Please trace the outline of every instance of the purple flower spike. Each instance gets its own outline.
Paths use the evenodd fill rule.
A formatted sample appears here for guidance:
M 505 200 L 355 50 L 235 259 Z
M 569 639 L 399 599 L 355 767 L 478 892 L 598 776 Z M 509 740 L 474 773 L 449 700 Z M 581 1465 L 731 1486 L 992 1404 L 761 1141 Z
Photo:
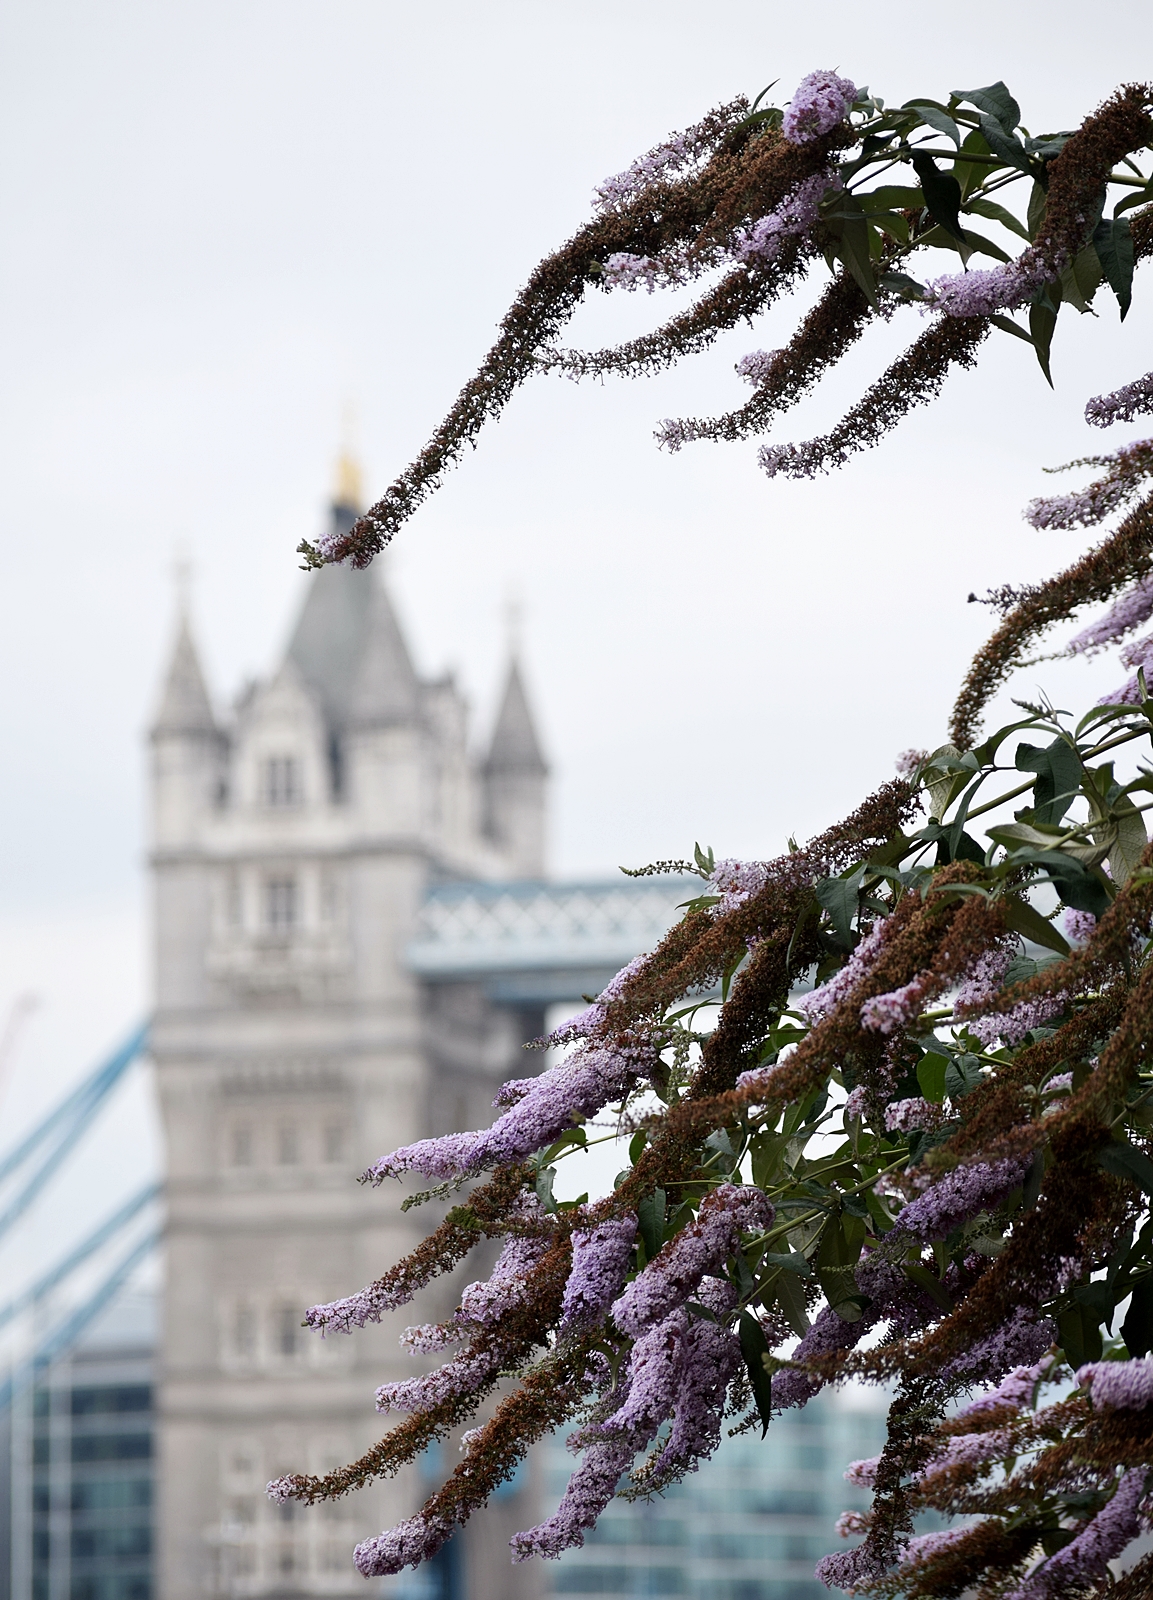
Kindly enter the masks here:
M 365 1176 L 377 1185 L 383 1178 L 413 1171 L 438 1180 L 473 1176 L 486 1168 L 519 1160 L 550 1144 L 578 1118 L 594 1116 L 608 1104 L 628 1095 L 657 1062 L 656 1051 L 644 1044 L 589 1044 L 534 1080 L 523 1096 L 488 1129 L 418 1141 L 373 1164 Z
M 448 1524 L 431 1524 L 419 1517 L 413 1517 L 358 1545 L 354 1551 L 354 1563 L 364 1577 L 383 1576 L 399 1573 L 405 1566 L 417 1566 L 434 1555 L 451 1535 L 453 1528 Z
M 783 116 L 782 134 L 793 143 L 808 143 L 830 131 L 845 119 L 857 97 L 857 88 L 850 80 L 838 76 L 835 72 L 818 70 L 807 75 L 798 86 Z
M 716 1274 L 732 1251 L 741 1233 L 770 1227 L 775 1212 L 760 1189 L 724 1183 L 704 1198 L 697 1219 L 672 1238 L 612 1306 L 613 1319 L 622 1330 L 636 1338 L 686 1302 L 706 1275 Z
M 576 1323 L 586 1324 L 602 1320 L 612 1302 L 620 1292 L 626 1278 L 637 1230 L 637 1219 L 631 1215 L 625 1218 L 608 1220 L 588 1229 L 575 1228 L 572 1236 L 573 1252 L 572 1268 L 565 1287 L 562 1311 L 562 1327 Z
M 1112 1498 L 1074 1539 L 1032 1572 L 1021 1586 L 1014 1591 L 1008 1600 L 1058 1600 L 1062 1596 L 1081 1591 L 1085 1583 L 1106 1576 L 1109 1562 L 1118 1556 L 1141 1531 L 1138 1509 L 1145 1492 L 1146 1468 L 1135 1468 L 1124 1473 Z
M 1146 622 L 1153 614 L 1153 572 L 1120 597 L 1101 618 L 1073 638 L 1067 647 L 1068 653 L 1092 655 L 1114 643 Z
M 1092 1402 L 1095 1408 L 1108 1409 L 1147 1409 L 1153 1402 L 1153 1355 L 1127 1361 L 1091 1363 L 1080 1368 L 1076 1375 L 1079 1384 L 1090 1388 Z
M 1027 1163 L 1019 1160 L 1006 1159 L 993 1163 L 976 1163 L 946 1172 L 933 1186 L 904 1208 L 897 1217 L 894 1232 L 903 1229 L 926 1244 L 945 1239 L 953 1229 L 984 1211 L 992 1209 L 1023 1181 Z
M 1090 399 L 1085 408 L 1085 420 L 1093 426 L 1106 427 L 1118 421 L 1131 422 L 1137 415 L 1153 411 L 1153 373 L 1149 373 L 1110 393 Z

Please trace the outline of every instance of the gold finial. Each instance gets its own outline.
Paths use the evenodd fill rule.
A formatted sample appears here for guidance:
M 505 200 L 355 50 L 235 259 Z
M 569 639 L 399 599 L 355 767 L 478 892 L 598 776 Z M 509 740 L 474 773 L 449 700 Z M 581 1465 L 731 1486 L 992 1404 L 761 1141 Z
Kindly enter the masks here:
M 348 450 L 343 450 L 338 458 L 336 469 L 334 498 L 336 504 L 360 512 L 362 508 L 362 485 L 361 470 L 359 464 Z
M 356 431 L 356 408 L 351 400 L 346 400 L 342 408 L 340 436 L 341 446 L 336 468 L 334 492 L 335 505 L 354 510 L 358 515 L 363 508 L 361 468 L 355 454 L 353 443 Z

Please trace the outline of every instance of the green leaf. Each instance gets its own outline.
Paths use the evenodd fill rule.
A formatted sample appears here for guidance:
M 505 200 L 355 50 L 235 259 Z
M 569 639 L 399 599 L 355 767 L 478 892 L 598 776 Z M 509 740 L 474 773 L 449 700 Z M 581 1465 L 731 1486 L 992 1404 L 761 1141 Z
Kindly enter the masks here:
M 962 193 L 958 180 L 950 173 L 943 173 L 929 154 L 915 150 L 909 159 L 920 180 L 926 206 L 933 220 L 959 241 L 965 242 L 959 218 Z
M 1153 1195 L 1153 1164 L 1143 1152 L 1126 1141 L 1112 1141 L 1104 1146 L 1099 1153 L 1099 1162 L 1104 1169 L 1114 1175 L 1136 1183 L 1148 1194 Z
M 971 229 L 964 229 L 963 234 L 963 240 L 970 251 L 987 255 L 1003 263 L 1008 263 L 1012 258 L 1005 250 L 982 235 Z
M 799 1252 L 791 1251 L 789 1252 L 765 1252 L 761 1259 L 767 1267 L 795 1273 L 804 1278 L 809 1278 L 813 1276 L 811 1268 L 805 1256 Z
M 836 877 L 819 880 L 814 886 L 814 892 L 819 903 L 829 916 L 837 942 L 846 950 L 853 949 L 852 922 L 857 910 L 858 896 L 861 873 L 855 872 L 847 879 Z
M 1030 241 L 1030 235 L 1026 226 L 1006 208 L 986 198 L 978 196 L 966 203 L 965 210 L 997 222 L 1026 241 Z
M 789 1140 L 787 1134 L 759 1134 L 751 1142 L 752 1172 L 753 1184 L 763 1189 L 771 1185 L 777 1178 L 782 1156 L 787 1148 Z
M 989 167 L 985 162 L 965 161 L 968 154 L 989 156 L 992 152 L 980 128 L 975 128 L 965 138 L 953 166 L 953 174 L 961 184 L 963 195 L 968 196 L 980 188 L 989 175 Z
M 1029 326 L 1039 364 L 1049 384 L 1053 387 L 1050 365 L 1050 352 L 1060 301 L 1060 290 L 1058 285 L 1052 284 L 1035 296 L 1030 306 L 1029 317 Z
M 762 1426 L 762 1439 L 766 1434 L 771 1423 L 772 1403 L 771 1380 L 764 1361 L 770 1354 L 766 1338 L 760 1323 L 748 1310 L 742 1310 L 738 1326 L 739 1343 Z
M 1111 221 L 1104 218 L 1094 231 L 1093 242 L 1106 281 L 1118 300 L 1121 321 L 1125 319 L 1131 304 L 1135 257 L 1130 223 L 1126 217 L 1115 218 Z
M 861 1254 L 865 1230 L 857 1218 L 847 1219 L 837 1210 L 831 1213 L 823 1229 L 816 1259 L 817 1275 L 830 1305 L 836 1310 L 843 1304 L 860 1302 L 860 1293 L 853 1270 Z M 857 1320 L 854 1315 L 845 1320 Z
M 1116 824 L 1116 841 L 1107 858 L 1113 878 L 1121 886 L 1125 885 L 1138 865 L 1148 843 L 1143 817 L 1127 796 L 1123 795 L 1116 799 L 1110 809 L 1111 820 Z
M 629 1144 L 629 1161 L 635 1165 L 644 1149 L 648 1138 L 647 1130 L 642 1128 L 635 1132 Z
M 1107 1282 L 1098 1280 L 1078 1287 L 1073 1291 L 1075 1301 L 1086 1308 L 1097 1320 L 1098 1324 L 1104 1324 L 1110 1331 L 1115 1308 L 1115 1302 L 1112 1290 Z
M 536 1195 L 545 1211 L 549 1213 L 555 1213 L 556 1205 L 553 1195 L 553 1185 L 556 1175 L 556 1167 L 550 1166 L 541 1169 L 536 1175 L 535 1186 Z
M 1030 335 L 1010 318 L 999 313 L 993 313 L 989 319 L 992 325 L 1032 345 L 1033 341 Z
M 949 1097 L 954 1100 L 962 1098 L 982 1083 L 983 1077 L 978 1059 L 971 1055 L 965 1054 L 956 1057 L 948 1063 L 945 1074 L 944 1087 Z
M 1018 771 L 1036 773 L 1038 777 L 1034 789 L 1034 820 L 1040 823 L 1059 824 L 1079 791 L 1082 773 L 1081 763 L 1075 749 L 1060 735 L 1047 747 L 1037 747 L 1023 742 L 1016 747 L 1015 766 Z
M 648 1261 L 653 1260 L 662 1248 L 664 1240 L 666 1205 L 666 1195 L 663 1189 L 657 1188 L 653 1193 L 644 1197 L 637 1207 L 638 1224 Z
M 806 1311 L 803 1285 L 796 1273 L 783 1271 L 777 1278 L 774 1285 L 777 1300 L 781 1307 L 787 1322 L 799 1338 L 804 1336 L 810 1326 Z
M 922 210 L 925 204 L 924 194 L 920 187 L 896 185 L 885 185 L 870 191 L 854 191 L 868 214 L 874 211 L 885 211 Z
M 919 1262 L 904 1262 L 904 1271 L 911 1281 L 929 1295 L 946 1314 L 951 1314 L 954 1308 L 951 1298 L 940 1282 L 929 1269 Z
M 1027 228 L 1028 236 L 1031 241 L 1035 240 L 1047 213 L 1047 192 L 1041 184 L 1035 181 L 1030 192 L 1030 197 L 1027 210 Z
M 992 116 L 1006 133 L 1010 133 L 1020 125 L 1020 107 L 1003 81 L 999 80 L 994 84 L 969 91 L 952 90 L 952 95 L 959 101 L 972 105 L 979 111 Z
M 1033 172 L 1033 166 L 1028 153 L 1019 139 L 1005 129 L 996 117 L 982 112 L 980 119 L 981 128 L 993 154 L 1010 166 L 1025 173 L 1029 174 Z
M 912 110 L 928 126 L 950 138 L 959 148 L 961 144 L 961 132 L 956 122 L 945 110 L 931 102 L 912 100 L 905 103 L 901 110 Z
M 1072 262 L 1062 268 L 1060 276 L 1063 300 L 1069 303 L 1081 314 L 1090 313 L 1092 300 L 1102 280 L 1102 265 L 1094 246 L 1090 242 L 1079 252 Z
M 1130 1305 L 1120 1330 L 1131 1358 L 1147 1357 L 1153 1350 L 1153 1277 L 1146 1277 L 1138 1282 L 1132 1289 Z
M 1006 924 L 1010 929 L 1035 943 L 1055 951 L 1063 956 L 1070 952 L 1070 946 L 1059 930 L 1030 904 L 1018 895 L 1008 894 L 1001 901 L 1002 914 Z
M 827 201 L 822 201 L 819 210 L 822 221 L 835 242 L 835 251 L 859 286 L 874 310 L 879 309 L 870 246 L 870 227 L 859 202 L 850 191 L 835 191 Z
M 975 762 L 963 763 L 960 752 L 952 744 L 946 744 L 933 751 L 926 762 L 924 770 L 924 782 L 930 798 L 930 815 L 940 821 L 951 802 L 963 792 L 973 778 L 976 766 Z
M 946 1074 L 950 1063 L 948 1058 L 934 1052 L 928 1052 L 918 1062 L 916 1072 L 917 1082 L 925 1099 L 939 1105 L 944 1101 L 946 1090 Z
M 1103 1351 L 1099 1320 L 1089 1308 L 1078 1302 L 1059 1315 L 1057 1319 L 1062 1349 L 1069 1365 L 1075 1370 L 1088 1362 L 1100 1359 Z

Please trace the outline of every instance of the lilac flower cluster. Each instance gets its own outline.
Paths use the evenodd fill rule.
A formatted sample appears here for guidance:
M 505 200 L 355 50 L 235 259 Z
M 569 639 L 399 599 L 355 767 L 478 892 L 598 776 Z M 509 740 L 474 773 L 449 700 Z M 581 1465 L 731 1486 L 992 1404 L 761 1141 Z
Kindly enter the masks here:
M 1153 614 L 1153 572 L 1139 581 L 1134 587 L 1118 598 L 1104 615 L 1073 638 L 1066 647 L 1069 654 L 1081 654 L 1092 655 L 1121 639 L 1125 635 L 1145 623 Z
M 654 1492 L 713 1454 L 720 1442 L 725 1400 L 728 1389 L 742 1362 L 738 1339 L 722 1322 L 698 1318 L 691 1323 L 685 1349 L 684 1368 L 675 1394 L 673 1424 L 665 1445 L 645 1475 L 646 1486 Z M 716 1278 L 703 1280 L 699 1296 L 701 1303 L 720 1318 L 733 1310 L 737 1297 L 730 1284 Z
M 687 1300 L 706 1275 L 717 1273 L 743 1233 L 769 1228 L 775 1211 L 761 1190 L 750 1186 L 722 1184 L 705 1196 L 696 1219 L 673 1237 L 612 1305 L 612 1315 L 619 1329 L 637 1338 Z
M 603 279 L 608 287 L 619 287 L 631 292 L 642 284 L 650 294 L 655 290 L 664 270 L 661 262 L 651 257 L 618 252 L 608 256 L 604 262 Z
M 625 1282 L 637 1230 L 636 1216 L 631 1215 L 624 1218 L 607 1220 L 589 1228 L 575 1228 L 572 1237 L 573 1254 L 571 1271 L 564 1292 L 562 1312 L 562 1327 L 596 1322 L 603 1318 Z
M 916 1019 L 937 981 L 931 972 L 924 972 L 896 990 L 871 997 L 862 1004 L 860 1012 L 861 1023 L 868 1030 L 887 1036 Z
M 822 985 L 801 996 L 794 1004 L 810 1024 L 814 1024 L 830 1013 L 844 999 L 869 971 L 892 929 L 890 918 L 880 918 L 860 941 L 846 963 Z
M 1085 420 L 1093 426 L 1106 427 L 1118 421 L 1131 422 L 1137 415 L 1153 411 L 1153 373 L 1149 373 L 1110 393 L 1092 398 L 1087 402 L 1085 409 Z
M 844 121 L 857 97 L 857 88 L 851 81 L 831 71 L 817 70 L 807 75 L 798 86 L 784 114 L 781 133 L 791 142 L 799 144 L 810 142 L 831 130 Z
M 1147 1473 L 1145 1468 L 1134 1468 L 1123 1474 L 1112 1497 L 1075 1538 L 1034 1570 L 1006 1600 L 1057 1600 L 1061 1596 L 1080 1591 L 1087 1582 L 1104 1578 L 1110 1561 L 1117 1557 L 1141 1531 L 1139 1507 L 1145 1492 Z
M 364 1577 L 383 1576 L 399 1573 L 406 1565 L 415 1567 L 435 1554 L 451 1535 L 452 1527 L 448 1524 L 430 1522 L 419 1516 L 407 1520 L 356 1546 L 353 1557 L 356 1567 Z
M 394 1288 L 370 1285 L 351 1296 L 329 1303 L 312 1306 L 306 1313 L 305 1324 L 324 1333 L 331 1331 L 347 1333 L 370 1322 L 379 1322 L 382 1314 L 408 1304 L 423 1284 L 410 1281 L 406 1286 Z M 489 1280 L 499 1316 L 501 1298 L 513 1293 L 518 1273 L 531 1268 L 548 1247 L 548 1238 L 511 1236 L 507 1241 Z M 464 1318 L 459 1311 L 449 1326 L 431 1325 L 405 1330 L 404 1341 L 413 1350 L 431 1350 L 444 1348 L 459 1336 L 453 1330 L 461 1322 L 486 1320 L 478 1317 Z M 540 1224 L 544 1222 L 545 1214 L 536 1197 L 525 1192 L 511 1214 L 511 1220 Z M 490 1286 L 477 1283 L 469 1287 L 476 1295 L 472 1303 L 478 1310 L 484 1303 L 483 1294 Z
M 1063 530 L 1097 525 L 1132 498 L 1149 471 L 1151 440 L 1143 440 L 1128 445 L 1108 456 L 1091 458 L 1085 464 L 1110 466 L 1110 472 L 1080 491 L 1058 496 L 1036 498 L 1025 508 L 1024 517 L 1034 528 Z
M 911 748 L 899 753 L 895 760 L 895 769 L 899 776 L 911 779 L 921 764 L 927 759 L 929 752 L 923 749 Z
M 1065 935 L 1071 942 L 1084 943 L 1090 939 L 1095 931 L 1098 919 L 1093 913 L 1070 908 L 1065 911 L 1062 918 L 1062 924 Z
M 581 1012 L 568 1019 L 542 1041 L 544 1045 L 560 1046 L 587 1038 L 603 1026 L 610 1006 L 619 999 L 627 984 L 645 965 L 649 959 L 647 955 L 641 954 L 631 960 L 613 977 L 593 1003 Z M 531 1084 L 538 1080 L 512 1080 Z
M 1061 1014 L 1068 1001 L 1067 991 L 1022 1001 L 1005 1013 L 994 1013 L 967 1021 L 968 1030 L 987 1048 L 991 1048 L 998 1040 L 1011 1047 L 1018 1045 L 1032 1029 L 1042 1027 Z
M 959 1017 L 972 1013 L 991 1003 L 1003 986 L 1004 978 L 1012 958 L 1011 951 L 1003 946 L 985 950 L 967 973 L 958 990 L 954 1003 L 955 1014 Z
M 970 1530 L 966 1527 L 955 1527 L 934 1531 L 914 1537 L 908 1541 L 901 1554 L 900 1570 L 902 1575 L 912 1573 L 918 1566 L 926 1564 L 942 1552 L 955 1546 Z
M 867 1543 L 845 1552 L 838 1552 L 825 1556 L 815 1565 L 814 1574 L 827 1587 L 845 1589 L 854 1594 L 858 1587 L 875 1583 L 886 1575 L 887 1567 L 884 1561 L 870 1549 Z
M 825 1306 L 789 1356 L 791 1362 L 804 1363 L 825 1356 L 841 1354 L 854 1348 L 869 1329 L 875 1324 L 877 1317 L 872 1308 L 854 1323 L 839 1316 L 832 1306 Z M 774 1373 L 771 1381 L 772 1403 L 775 1410 L 803 1406 L 824 1387 L 825 1379 L 793 1367 L 786 1367 Z
M 1053 1365 L 1051 1359 L 1043 1359 L 1030 1366 L 1017 1366 L 990 1392 L 975 1399 L 956 1413 L 957 1417 L 979 1416 L 1003 1406 L 1011 1406 L 1017 1409 L 1022 1409 L 1032 1404 L 1037 1385 L 1042 1381 Z
M 536 1555 L 555 1560 L 566 1550 L 583 1544 L 585 1532 L 593 1527 L 616 1492 L 618 1483 L 633 1461 L 637 1447 L 632 1439 L 622 1437 L 592 1444 L 570 1478 L 556 1511 L 545 1521 L 528 1530 L 514 1535 L 510 1542 L 514 1562 L 524 1561 Z
M 1144 1410 L 1153 1404 L 1153 1355 L 1126 1361 L 1095 1362 L 1081 1367 L 1076 1374 L 1078 1384 L 1090 1388 L 1093 1406 L 1108 1409 Z
M 1013 1368 L 1038 1361 L 1049 1349 L 1057 1336 L 1056 1324 L 1050 1318 L 1038 1317 L 1028 1306 L 1017 1306 L 1006 1320 L 990 1334 L 976 1341 L 962 1353 L 944 1365 L 942 1372 L 943 1376 L 960 1378 L 968 1383 L 995 1382 Z
M 658 1058 L 652 1046 L 639 1043 L 587 1044 L 536 1079 L 523 1097 L 488 1129 L 421 1140 L 377 1161 L 364 1176 L 375 1183 L 411 1170 L 439 1180 L 473 1176 L 487 1167 L 517 1161 L 550 1144 L 578 1118 L 593 1116 L 610 1103 L 628 1096 L 641 1078 L 652 1072 Z
M 834 1530 L 838 1537 L 847 1538 L 866 1534 L 869 1530 L 872 1520 L 870 1513 L 857 1510 L 849 1510 L 841 1513 L 836 1520 Z
M 977 1466 L 1001 1459 L 1014 1452 L 1014 1435 L 1008 1430 L 1002 1429 L 953 1436 L 944 1441 L 942 1447 L 933 1457 L 921 1474 L 922 1482 L 937 1474 L 959 1466 Z
M 740 1364 L 739 1342 L 721 1323 L 692 1318 L 681 1305 L 637 1336 L 613 1414 L 573 1436 L 569 1444 L 576 1448 L 587 1447 L 585 1457 L 571 1477 L 557 1510 L 544 1522 L 512 1538 L 513 1558 L 518 1561 L 537 1555 L 552 1559 L 582 1542 L 614 1494 L 620 1477 L 631 1465 L 637 1452 L 652 1443 L 670 1414 L 674 1424 L 666 1442 L 647 1472 L 645 1482 L 655 1489 L 692 1467 L 718 1445 L 726 1391 Z M 729 1284 L 712 1278 L 701 1285 L 701 1303 L 722 1318 L 730 1313 L 737 1300 Z
M 955 1168 L 943 1174 L 932 1187 L 902 1209 L 897 1218 L 894 1229 L 909 1233 L 925 1243 L 943 1240 L 956 1228 L 984 1211 L 993 1209 L 1023 1181 L 1027 1163 L 1011 1158 L 991 1163 L 976 1163 Z
M 862 1458 L 851 1461 L 843 1472 L 844 1480 L 853 1487 L 865 1489 L 875 1487 L 877 1475 L 881 1460 L 880 1455 L 869 1458 Z
M 944 1115 L 942 1107 L 921 1097 L 914 1097 L 891 1103 L 885 1110 L 885 1125 L 888 1132 L 900 1131 L 904 1132 L 931 1129 L 939 1125 Z
M 938 310 L 951 317 L 966 318 L 991 315 L 1001 311 L 1017 309 L 1029 301 L 1038 288 L 1058 276 L 1034 248 L 1030 246 L 1014 261 L 989 269 L 979 269 L 944 276 L 929 282 L 922 306 L 927 310 Z
M 763 888 L 769 877 L 769 865 L 763 862 L 744 862 L 734 859 L 725 859 L 715 864 L 714 869 L 708 880 L 709 889 L 720 896 L 720 902 L 715 908 L 715 915 L 725 915 L 739 907 Z
M 474 1394 L 499 1371 L 504 1353 L 497 1342 L 480 1353 L 466 1352 L 426 1374 L 380 1386 L 376 1392 L 376 1409 L 383 1414 L 396 1410 L 410 1413 L 436 1406 L 450 1397 Z
M 654 184 L 669 180 L 714 148 L 726 131 L 747 114 L 747 103 L 740 101 L 723 108 L 706 119 L 663 143 L 632 163 L 627 169 L 607 179 L 594 190 L 596 206 L 603 211 L 622 206 L 637 198 Z
M 734 253 L 738 259 L 746 263 L 757 261 L 771 263 L 776 259 L 786 240 L 809 233 L 819 219 L 819 204 L 828 189 L 841 187 L 841 180 L 830 168 L 805 179 L 778 205 L 755 222 L 752 228 L 737 235 Z
M 775 362 L 782 352 L 778 350 L 767 351 L 757 350 L 747 354 L 736 363 L 735 370 L 737 374 L 752 386 L 759 387 L 767 380 Z

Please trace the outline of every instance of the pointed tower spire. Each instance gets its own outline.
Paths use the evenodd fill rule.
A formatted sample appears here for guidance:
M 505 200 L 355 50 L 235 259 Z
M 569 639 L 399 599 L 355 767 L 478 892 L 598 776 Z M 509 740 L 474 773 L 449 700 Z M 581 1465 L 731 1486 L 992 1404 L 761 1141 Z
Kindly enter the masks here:
M 545 788 L 548 770 L 540 747 L 516 655 L 511 656 L 504 694 L 488 753 L 481 770 L 485 832 L 506 859 L 512 877 L 534 879 L 542 876 L 544 869 L 545 823 Z
M 510 662 L 502 704 L 496 721 L 488 754 L 484 764 L 486 773 L 515 773 L 546 777 L 548 769 L 541 750 L 524 687 L 518 662 L 515 655 Z
M 192 734 L 216 734 L 217 725 L 193 640 L 186 606 L 182 604 L 179 613 L 176 639 L 153 730 L 153 735 Z
M 371 581 L 371 592 L 363 650 L 350 698 L 349 719 L 351 724 L 362 727 L 382 726 L 416 720 L 419 708 L 419 685 L 409 652 L 383 581 L 374 575 Z

